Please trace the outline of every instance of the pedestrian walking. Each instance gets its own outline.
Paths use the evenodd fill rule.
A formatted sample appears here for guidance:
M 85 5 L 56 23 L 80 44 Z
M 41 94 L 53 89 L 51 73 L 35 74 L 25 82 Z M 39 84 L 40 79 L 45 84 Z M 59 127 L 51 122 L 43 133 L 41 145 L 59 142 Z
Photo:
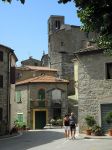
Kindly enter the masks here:
M 73 112 L 71 112 L 71 116 L 69 118 L 70 127 L 70 131 L 71 139 L 75 139 L 76 127 L 77 123 L 76 122 L 76 118 Z
M 69 139 L 70 129 L 70 125 L 69 116 L 70 115 L 66 114 L 63 120 L 63 124 L 65 132 L 65 138 L 68 139 Z

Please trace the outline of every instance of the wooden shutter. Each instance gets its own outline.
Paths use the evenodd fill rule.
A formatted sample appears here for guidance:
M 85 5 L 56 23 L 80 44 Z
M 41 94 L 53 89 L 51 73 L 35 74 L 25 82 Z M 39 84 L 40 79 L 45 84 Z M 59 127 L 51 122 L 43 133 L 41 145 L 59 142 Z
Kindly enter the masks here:
M 23 114 L 21 113 L 22 114 L 17 114 L 18 116 L 18 120 L 19 122 L 23 122 Z
M 16 91 L 16 102 L 19 103 L 21 102 L 21 91 Z

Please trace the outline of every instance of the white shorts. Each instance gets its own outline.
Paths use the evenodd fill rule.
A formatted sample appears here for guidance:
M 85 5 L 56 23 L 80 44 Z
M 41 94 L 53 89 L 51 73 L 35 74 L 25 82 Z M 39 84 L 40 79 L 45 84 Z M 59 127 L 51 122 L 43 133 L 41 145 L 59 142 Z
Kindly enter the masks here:
M 70 131 L 70 126 L 64 126 L 64 129 L 68 131 L 69 129 Z

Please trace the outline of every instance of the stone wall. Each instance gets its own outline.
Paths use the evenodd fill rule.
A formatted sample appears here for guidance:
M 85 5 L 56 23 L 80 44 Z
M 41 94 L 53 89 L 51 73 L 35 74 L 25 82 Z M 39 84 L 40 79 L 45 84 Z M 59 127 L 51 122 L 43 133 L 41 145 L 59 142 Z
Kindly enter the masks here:
M 4 118 L 2 118 L 6 123 L 8 118 L 7 114 L 7 110 L 9 97 L 9 87 L 10 89 L 8 82 L 9 84 L 8 78 L 9 80 L 8 64 L 9 66 L 8 56 L 8 52 L 5 48 L 1 47 L 0 46 L 0 51 L 3 51 L 3 62 L 0 62 L 0 75 L 3 75 L 3 88 L 0 88 L 0 107 L 3 108 L 3 116 L 2 117 Z
M 69 25 L 64 24 L 64 17 L 62 16 L 51 16 L 48 21 L 48 54 L 50 58 L 51 66 L 51 68 L 54 68 L 58 70 L 59 71 L 59 75 L 63 78 L 70 80 L 70 82 L 68 90 L 68 95 L 73 95 L 74 93 L 74 84 L 73 80 L 74 76 L 73 68 L 73 64 L 72 60 L 74 56 L 74 52 L 80 49 L 86 45 L 83 43 L 87 43 L 84 41 L 90 40 L 90 39 L 95 37 L 96 36 L 92 33 L 89 34 L 87 39 L 87 34 L 82 31 L 81 31 L 79 26 L 75 26 Z M 55 22 L 56 20 L 60 21 L 61 26 L 60 29 L 55 29 Z M 50 29 L 49 27 L 50 24 Z
M 79 108 L 78 113 L 80 129 L 83 130 L 85 127 L 85 119 L 84 119 L 87 114 L 93 115 L 95 118 L 98 124 L 101 125 L 101 115 L 100 104 L 103 103 L 112 103 L 112 99 L 110 98 L 110 102 L 105 99 L 106 97 L 112 97 L 112 79 L 106 79 L 106 72 L 105 63 L 110 62 L 112 62 L 112 57 L 110 56 L 105 56 L 104 54 L 100 53 L 95 53 L 91 54 L 79 55 L 78 77 L 78 91 L 79 99 L 78 97 L 79 104 Z

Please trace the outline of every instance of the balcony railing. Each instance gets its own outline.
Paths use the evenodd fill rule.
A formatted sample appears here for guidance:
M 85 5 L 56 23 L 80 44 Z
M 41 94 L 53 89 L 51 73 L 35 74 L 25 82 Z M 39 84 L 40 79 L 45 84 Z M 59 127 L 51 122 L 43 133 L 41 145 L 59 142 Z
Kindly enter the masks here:
M 37 100 L 30 101 L 30 107 L 32 108 L 43 107 L 47 107 L 48 105 L 48 101 L 44 99 L 45 100 L 35 99 Z

